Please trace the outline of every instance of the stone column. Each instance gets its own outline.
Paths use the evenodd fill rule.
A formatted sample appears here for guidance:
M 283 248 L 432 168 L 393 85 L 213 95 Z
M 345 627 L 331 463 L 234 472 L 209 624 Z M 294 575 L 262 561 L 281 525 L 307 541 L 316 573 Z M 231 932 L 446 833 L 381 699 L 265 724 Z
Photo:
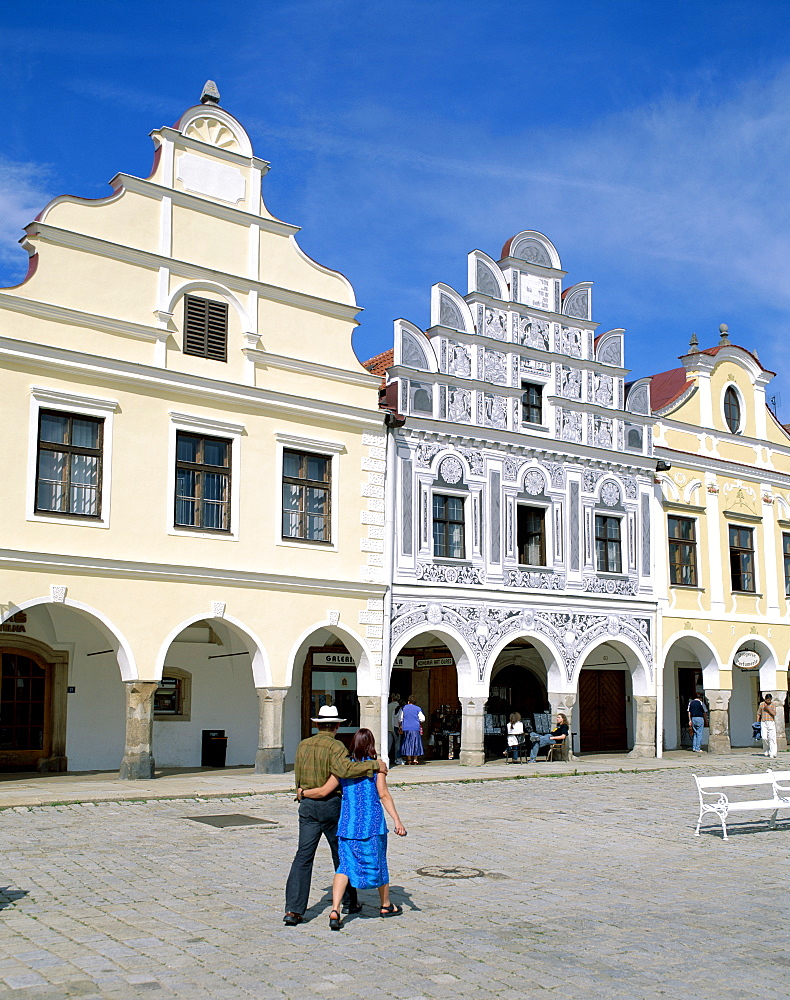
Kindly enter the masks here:
M 360 728 L 367 728 L 372 732 L 380 755 L 386 756 L 388 747 L 379 747 L 382 721 L 382 714 L 381 697 L 377 695 L 358 696 L 360 711 Z
M 126 694 L 126 723 L 125 750 L 118 777 L 123 780 L 148 779 L 153 778 L 155 765 L 152 746 L 153 738 L 153 715 L 154 695 L 159 686 L 158 682 L 133 681 L 125 682 Z
M 258 747 L 255 760 L 254 773 L 285 773 L 285 761 L 283 737 L 283 700 L 289 688 L 270 688 L 255 688 L 259 701 L 259 726 Z
M 788 695 L 787 691 L 774 691 L 773 696 L 774 703 L 777 704 L 776 723 L 776 729 L 777 747 L 778 751 L 787 751 L 787 741 L 784 706 Z
M 657 702 L 656 696 L 639 696 L 633 695 L 636 706 L 635 735 L 634 747 L 626 756 L 636 758 L 656 757 L 656 724 Z
M 554 728 L 557 713 L 562 712 L 568 718 L 569 734 L 566 743 L 560 753 L 560 759 L 567 761 L 578 760 L 573 752 L 573 746 L 572 742 L 574 729 L 573 720 L 573 710 L 577 697 L 576 693 L 561 693 L 548 691 L 548 698 L 551 708 L 552 719 L 551 728 Z
M 473 698 L 460 698 L 462 709 L 461 732 L 461 748 L 459 756 L 459 762 L 464 765 L 481 765 L 485 762 L 484 743 L 484 707 L 487 699 L 485 695 Z
M 714 689 L 705 690 L 705 694 L 709 707 L 709 734 L 708 752 L 712 754 L 725 754 L 731 752 L 729 725 L 729 701 L 732 694 L 731 690 Z

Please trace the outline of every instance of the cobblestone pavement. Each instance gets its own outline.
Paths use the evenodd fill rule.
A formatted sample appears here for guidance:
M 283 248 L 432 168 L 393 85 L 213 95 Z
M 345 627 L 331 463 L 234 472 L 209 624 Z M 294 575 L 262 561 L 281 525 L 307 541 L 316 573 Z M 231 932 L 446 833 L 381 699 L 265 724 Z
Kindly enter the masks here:
M 0 992 L 10 998 L 158 998 L 289 1000 L 323 997 L 469 998 L 655 998 L 736 998 L 790 990 L 785 872 L 790 834 L 790 816 L 771 832 L 765 814 L 746 814 L 725 844 L 710 819 L 695 839 L 696 793 L 689 771 L 671 770 L 395 787 L 397 806 L 410 832 L 406 839 L 389 838 L 393 897 L 406 911 L 398 919 L 378 920 L 375 891 L 364 892 L 365 909 L 338 933 L 328 931 L 330 860 L 325 845 L 319 849 L 307 922 L 294 929 L 282 925 L 283 888 L 296 840 L 296 804 L 284 792 L 241 798 L 48 806 L 0 813 Z M 218 829 L 189 818 L 235 813 L 275 822 Z M 720 773 L 700 760 L 700 772 Z

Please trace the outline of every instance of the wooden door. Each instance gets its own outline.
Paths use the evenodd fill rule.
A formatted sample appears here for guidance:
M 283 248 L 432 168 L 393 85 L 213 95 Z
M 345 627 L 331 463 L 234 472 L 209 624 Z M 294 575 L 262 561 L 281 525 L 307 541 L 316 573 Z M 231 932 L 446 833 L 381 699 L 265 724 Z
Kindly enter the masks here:
M 580 672 L 579 703 L 580 752 L 586 753 L 627 752 L 627 742 L 626 715 L 625 673 L 621 671 L 604 671 L 585 668 Z
M 35 769 L 40 759 L 51 756 L 51 666 L 38 659 L 12 650 L 1 650 L 0 655 L 0 767 Z

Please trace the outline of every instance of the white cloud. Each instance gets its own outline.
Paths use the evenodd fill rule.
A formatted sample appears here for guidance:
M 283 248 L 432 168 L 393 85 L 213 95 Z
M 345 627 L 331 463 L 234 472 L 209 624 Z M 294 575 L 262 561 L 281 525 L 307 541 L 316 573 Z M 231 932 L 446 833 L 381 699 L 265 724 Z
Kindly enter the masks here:
M 32 221 L 51 198 L 46 189 L 49 179 L 48 168 L 39 164 L 12 161 L 0 157 L 0 275 L 5 286 L 22 280 L 27 268 L 27 256 L 18 244 L 25 226 Z

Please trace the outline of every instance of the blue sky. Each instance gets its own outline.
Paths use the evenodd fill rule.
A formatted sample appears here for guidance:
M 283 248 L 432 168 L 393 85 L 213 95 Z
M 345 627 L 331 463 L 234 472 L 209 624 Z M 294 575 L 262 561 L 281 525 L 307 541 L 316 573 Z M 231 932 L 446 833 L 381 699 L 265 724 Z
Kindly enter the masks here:
M 400 316 L 427 325 L 430 284 L 442 280 L 466 292 L 466 253 L 477 247 L 497 258 L 504 240 L 522 229 L 542 230 L 557 246 L 570 282 L 594 281 L 594 318 L 605 328 L 627 328 L 627 363 L 637 376 L 674 367 L 694 331 L 703 347 L 718 343 L 718 323 L 728 322 L 732 341 L 758 351 L 765 366 L 780 373 L 768 391 L 780 393 L 779 418 L 790 421 L 790 2 L 690 0 L 557 0 L 553 4 L 522 0 L 402 0 L 273 0 L 107 4 L 6 1 L 0 10 L 0 38 L 6 122 L 0 153 L 0 284 L 13 284 L 25 271 L 25 254 L 15 245 L 23 227 L 52 196 L 63 193 L 99 198 L 117 171 L 147 176 L 153 154 L 148 134 L 194 104 L 207 77 L 218 81 L 223 105 L 246 125 L 258 154 L 273 163 L 263 191 L 273 214 L 303 227 L 299 242 L 308 254 L 349 276 L 364 311 L 353 343 L 360 359 L 390 347 L 393 319 Z

